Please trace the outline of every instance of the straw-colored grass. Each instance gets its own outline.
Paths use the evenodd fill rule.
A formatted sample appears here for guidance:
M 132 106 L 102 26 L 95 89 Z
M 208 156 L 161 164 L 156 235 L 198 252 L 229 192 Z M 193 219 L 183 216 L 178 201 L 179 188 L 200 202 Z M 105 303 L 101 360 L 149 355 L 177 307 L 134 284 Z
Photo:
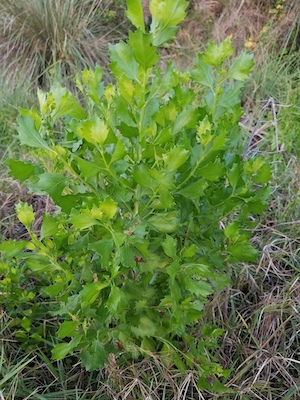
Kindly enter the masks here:
M 121 35 L 121 26 L 125 19 L 120 20 L 115 14 L 116 4 L 109 0 L 103 1 L 91 0 L 0 0 L 0 48 L 1 52 L 0 65 L 1 76 L 12 86 L 21 82 L 34 83 L 42 84 L 50 77 L 60 78 L 67 76 L 72 78 L 80 69 L 98 64 L 107 65 L 107 43 L 113 41 Z M 117 2 L 119 9 L 121 2 Z

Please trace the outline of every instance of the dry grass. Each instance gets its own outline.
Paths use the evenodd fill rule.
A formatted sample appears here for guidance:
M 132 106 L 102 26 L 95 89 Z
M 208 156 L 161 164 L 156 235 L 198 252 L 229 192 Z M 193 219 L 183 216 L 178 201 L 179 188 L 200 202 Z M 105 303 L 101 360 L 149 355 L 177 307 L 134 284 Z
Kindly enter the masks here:
M 65 76 L 72 77 L 82 68 L 93 66 L 97 63 L 106 67 L 108 61 L 107 54 L 107 43 L 120 38 L 122 29 L 117 19 L 111 19 L 109 27 L 106 20 L 113 12 L 109 9 L 114 7 L 113 1 L 83 0 L 0 0 L 0 44 L 1 54 L 0 67 L 2 75 L 12 88 L 15 84 L 26 83 L 29 88 L 31 83 L 45 84 L 50 75 L 58 79 Z
M 257 61 L 271 50 L 275 52 L 285 46 L 290 46 L 292 41 L 299 49 L 300 41 L 300 13 L 299 15 L 300 4 L 300 0 L 283 0 L 279 1 L 269 0 L 195 0 L 191 2 L 187 19 L 183 23 L 178 35 L 178 40 L 176 44 L 177 51 L 188 52 L 192 57 L 200 50 L 204 47 L 208 40 L 213 40 L 219 42 L 230 36 L 237 52 L 245 48 L 255 53 Z M 275 7 L 279 4 L 279 8 Z

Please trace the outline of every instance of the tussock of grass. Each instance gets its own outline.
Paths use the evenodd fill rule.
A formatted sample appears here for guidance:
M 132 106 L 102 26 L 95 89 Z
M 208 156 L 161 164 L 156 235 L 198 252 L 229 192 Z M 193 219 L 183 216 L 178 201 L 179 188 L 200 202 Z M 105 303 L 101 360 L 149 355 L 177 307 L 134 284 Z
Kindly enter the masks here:
M 97 63 L 106 66 L 108 61 L 107 56 L 107 43 L 121 36 L 121 26 L 124 21 L 113 18 L 114 12 L 109 9 L 114 7 L 113 1 L 83 0 L 17 0 L 13 1 L 3 0 L 0 3 L 0 43 L 1 53 L 0 68 L 5 79 L 12 87 L 16 82 L 44 83 L 51 76 L 60 79 L 66 76 L 73 77 L 80 69 L 93 66 Z

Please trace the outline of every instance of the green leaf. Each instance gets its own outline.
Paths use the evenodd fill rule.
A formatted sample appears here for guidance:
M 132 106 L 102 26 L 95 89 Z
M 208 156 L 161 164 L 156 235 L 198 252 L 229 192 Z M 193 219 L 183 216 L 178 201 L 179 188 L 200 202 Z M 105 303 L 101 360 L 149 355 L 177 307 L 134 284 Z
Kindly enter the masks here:
M 45 213 L 44 215 L 43 213 L 43 222 L 41 227 L 40 236 L 41 240 L 49 237 L 54 236 L 57 234 L 59 223 L 56 218 L 51 216 L 51 215 Z
M 122 139 L 120 138 L 118 138 L 114 151 L 111 158 L 110 163 L 111 164 L 121 159 L 125 156 L 127 151 L 124 143 Z
M 79 344 L 81 340 L 81 336 L 79 335 L 75 337 L 68 343 L 60 343 L 54 346 L 54 348 L 52 350 L 52 357 L 56 360 L 60 360 L 65 358 L 67 354 L 71 353 L 78 345 Z
M 58 331 L 57 333 L 58 337 L 62 339 L 66 337 L 71 337 L 75 335 L 78 326 L 78 322 L 76 321 L 64 321 L 60 326 Z
M 133 50 L 131 49 L 129 45 L 122 41 L 115 45 L 109 45 L 109 49 L 111 60 L 112 61 L 110 65 L 111 68 L 116 77 L 118 78 L 118 76 L 124 74 L 127 78 L 132 79 L 139 82 L 138 73 L 138 64 L 135 59 Z
M 86 308 L 86 307 L 91 305 L 95 302 L 99 295 L 102 290 L 108 286 L 108 283 L 104 282 L 91 282 L 93 283 L 88 283 L 84 285 L 83 289 L 80 292 L 81 304 L 82 308 Z
M 127 10 L 126 15 L 128 18 L 136 28 L 140 28 L 143 32 L 145 31 L 144 16 L 141 0 L 126 0 L 127 6 Z
M 18 124 L 16 128 L 19 134 L 19 139 L 21 144 L 36 148 L 40 148 L 48 150 L 54 152 L 49 146 L 47 142 L 43 139 L 38 131 L 35 127 L 35 122 L 31 116 L 26 116 L 20 115 L 17 119 Z
M 103 88 L 103 84 L 101 82 L 103 74 L 102 69 L 97 65 L 94 70 L 89 69 L 89 70 L 86 69 L 81 72 L 82 79 L 86 86 L 86 91 L 88 95 L 95 103 L 99 105 L 104 92 Z M 81 84 L 80 82 L 80 86 L 82 86 Z
M 242 51 L 238 57 L 231 66 L 228 72 L 228 78 L 232 78 L 241 81 L 245 81 L 250 73 L 254 65 L 253 55 L 247 54 L 246 52 Z
M 28 241 L 20 241 L 8 240 L 0 244 L 0 252 L 4 254 L 6 257 L 11 258 L 16 256 L 28 245 Z
M 137 326 L 131 326 L 131 330 L 136 337 L 150 337 L 155 335 L 156 331 L 156 325 L 152 320 L 145 316 L 140 318 L 139 325 Z
M 258 251 L 251 244 L 247 243 L 238 243 L 228 246 L 227 251 L 234 257 L 240 261 L 256 262 L 258 255 Z
M 87 179 L 89 179 L 97 175 L 98 173 L 101 169 L 98 165 L 92 162 L 88 161 L 85 160 L 79 157 L 75 157 L 74 159 L 80 170 L 81 174 L 81 176 Z
M 107 360 L 107 353 L 104 347 L 100 341 L 96 339 L 94 339 L 90 347 L 80 354 L 79 358 L 80 357 L 82 361 L 82 366 L 88 371 L 94 371 L 98 370 L 102 367 L 103 367 L 105 363 Z
M 141 164 L 137 165 L 134 169 L 133 177 L 136 183 L 142 185 L 140 186 L 147 187 L 153 189 L 156 185 L 156 183 L 154 179 L 150 176 L 150 171 L 146 164 Z
M 199 54 L 197 60 L 196 58 L 195 65 L 196 69 L 192 70 L 192 71 L 191 75 L 194 81 L 213 90 L 214 82 L 214 78 L 212 72 L 211 67 L 204 62 L 204 56 L 203 54 Z
M 128 43 L 133 51 L 136 60 L 139 64 L 145 71 L 155 65 L 159 61 L 159 57 L 156 51 L 156 47 L 151 46 L 151 35 L 144 33 L 139 29 L 134 32 L 129 32 L 129 39 Z
M 6 162 L 10 170 L 10 174 L 14 177 L 12 178 L 19 180 L 21 184 L 22 183 L 30 177 L 34 172 L 36 168 L 35 164 L 28 163 L 21 161 L 10 159 L 9 158 Z
M 34 217 L 34 212 L 32 206 L 27 203 L 20 201 L 15 207 L 17 214 L 17 216 L 20 222 L 25 225 L 26 228 L 29 229 L 31 224 L 34 220 L 35 216 Z
M 81 229 L 86 229 L 92 227 L 90 226 L 98 225 L 100 224 L 98 220 L 95 218 L 89 213 L 81 213 L 77 210 L 73 209 L 69 218 L 68 221 L 70 223 L 76 228 Z
M 117 286 L 112 286 L 111 289 L 110 294 L 107 300 L 106 305 L 109 311 L 114 315 L 115 315 L 117 311 L 118 313 L 122 312 L 125 308 L 127 304 L 127 300 L 125 295 L 120 288 L 116 287 Z
M 196 124 L 198 120 L 198 114 L 197 110 L 194 109 L 190 107 L 185 109 L 176 117 L 174 124 L 173 131 L 174 135 L 178 133 L 183 129 L 186 128 L 195 127 Z
M 54 173 L 45 172 L 44 174 L 38 175 L 39 181 L 35 183 L 35 187 L 40 190 L 49 194 L 52 198 L 55 201 L 60 198 L 62 192 L 66 186 L 69 180 L 69 178 L 65 176 L 60 174 Z
M 202 280 L 197 280 L 192 278 L 192 277 L 185 273 L 180 273 L 178 274 L 178 278 L 184 285 L 185 289 L 194 294 L 198 296 L 207 297 L 213 293 L 213 290 L 210 284 Z
M 265 184 L 269 182 L 271 178 L 272 174 L 271 173 L 271 169 L 269 164 L 266 163 L 261 166 L 261 167 L 254 178 L 254 182 L 256 183 L 260 183 Z
M 153 38 L 153 45 L 157 46 L 157 47 L 168 41 L 175 39 L 177 31 L 179 30 L 179 27 L 168 27 L 161 29 L 156 32 Z
M 165 233 L 171 233 L 177 230 L 179 226 L 179 220 L 178 216 L 177 211 L 170 211 L 172 212 L 162 213 L 157 213 L 149 218 L 148 221 L 149 224 L 154 227 L 154 229 L 160 232 Z
M 113 201 L 110 197 L 106 197 L 106 199 L 100 204 L 100 208 L 103 213 L 110 219 L 112 219 L 115 215 L 117 211 L 117 203 Z
M 111 257 L 113 249 L 114 249 L 114 241 L 111 239 L 103 239 L 101 240 L 91 244 L 89 244 L 88 248 L 96 252 L 101 256 L 102 260 L 102 266 L 106 269 L 108 269 L 109 265 L 109 261 Z
M 184 164 L 187 160 L 189 156 L 189 151 L 184 148 L 180 146 L 176 146 L 171 149 L 168 153 L 163 154 L 164 163 L 165 163 L 168 172 L 170 172 L 177 171 L 180 166 Z
M 185 10 L 189 4 L 183 0 L 150 0 L 150 10 L 152 17 L 157 23 L 161 23 L 162 27 L 170 27 L 175 26 L 181 22 L 185 18 L 186 14 Z
M 231 42 L 229 38 L 227 38 L 219 45 L 217 45 L 211 41 L 209 43 L 203 56 L 203 59 L 206 64 L 211 65 L 215 67 L 219 66 L 228 58 L 232 55 L 234 50 L 233 49 Z
M 236 162 L 228 172 L 227 175 L 228 181 L 233 188 L 235 189 L 241 182 L 244 183 L 241 180 L 241 173 L 242 175 L 241 165 L 237 163 Z
M 176 258 L 177 254 L 176 252 L 177 246 L 177 240 L 171 236 L 170 235 L 166 235 L 166 238 L 163 243 L 162 241 L 162 246 L 164 251 L 167 256 L 173 258 L 173 259 Z
M 100 146 L 102 146 L 106 140 L 109 132 L 109 130 L 105 122 L 97 116 L 95 116 L 95 117 L 88 120 L 83 121 L 82 123 L 78 125 L 76 130 L 76 134 L 90 143 L 95 144 L 100 144 Z
M 221 164 L 219 164 L 221 163 L 216 161 L 215 163 L 209 163 L 208 165 L 198 169 L 197 172 L 197 176 L 200 176 L 208 180 L 213 181 L 218 181 L 221 176 L 223 172 L 223 168 Z
M 233 222 L 229 224 L 228 224 L 224 230 L 224 234 L 226 238 L 232 241 L 233 240 L 239 236 L 239 226 L 238 222 Z
M 202 196 L 203 196 L 204 190 L 208 187 L 208 183 L 203 179 L 201 179 L 197 181 L 190 184 L 186 186 L 182 189 L 177 192 L 179 194 L 189 199 L 196 199 Z
M 74 118 L 83 119 L 87 117 L 86 113 L 77 101 L 75 95 L 70 92 L 65 88 L 62 87 L 58 84 L 54 84 L 56 85 L 52 86 L 50 94 L 48 96 L 52 95 L 54 100 L 54 108 L 51 114 L 54 121 L 55 121 L 63 116 L 67 115 Z

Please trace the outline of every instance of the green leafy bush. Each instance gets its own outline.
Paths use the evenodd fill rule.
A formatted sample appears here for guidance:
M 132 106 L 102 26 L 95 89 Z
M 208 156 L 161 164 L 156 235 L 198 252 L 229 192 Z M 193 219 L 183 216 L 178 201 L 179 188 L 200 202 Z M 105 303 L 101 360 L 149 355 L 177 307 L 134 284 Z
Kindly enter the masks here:
M 48 194 L 56 204 L 56 213 L 45 213 L 40 232 L 33 232 L 34 213 L 29 205 L 20 202 L 16 208 L 18 217 L 28 230 L 30 241 L 8 241 L 0 245 L 4 261 L 1 266 L 1 301 L 8 304 L 13 293 L 19 318 L 26 316 L 29 334 L 32 309 L 47 306 L 49 313 L 61 322 L 52 354 L 55 359 L 61 359 L 74 351 L 88 370 L 97 369 L 105 363 L 110 352 L 131 357 L 159 352 L 164 361 L 182 370 L 188 367 L 198 367 L 201 377 L 200 386 L 208 385 L 205 376 L 224 373 L 209 351 L 216 346 L 220 330 L 210 326 L 199 326 L 204 306 L 211 295 L 229 285 L 230 263 L 256 260 L 257 251 L 249 242 L 250 214 L 260 214 L 265 208 L 270 170 L 261 158 L 242 160 L 240 121 L 242 113 L 239 99 L 243 83 L 253 64 L 252 57 L 243 53 L 226 68 L 233 51 L 230 41 L 226 40 L 219 45 L 209 43 L 205 53 L 199 55 L 191 71 L 179 72 L 170 64 L 160 67 L 157 47 L 174 37 L 178 24 L 185 16 L 186 2 L 182 0 L 161 2 L 151 1 L 152 23 L 149 34 L 145 31 L 142 7 L 138 0 L 130 0 L 128 4 L 128 16 L 137 29 L 129 34 L 129 41 L 110 46 L 111 69 L 116 84 L 103 85 L 101 68 L 83 71 L 76 81 L 82 97 L 81 103 L 67 90 L 55 84 L 49 93 L 38 92 L 39 110 L 21 110 L 18 122 L 19 142 L 29 147 L 37 162 L 8 160 L 12 175 L 37 194 Z M 25 277 L 33 283 L 21 291 Z M 22 306 L 16 305 L 19 296 Z

